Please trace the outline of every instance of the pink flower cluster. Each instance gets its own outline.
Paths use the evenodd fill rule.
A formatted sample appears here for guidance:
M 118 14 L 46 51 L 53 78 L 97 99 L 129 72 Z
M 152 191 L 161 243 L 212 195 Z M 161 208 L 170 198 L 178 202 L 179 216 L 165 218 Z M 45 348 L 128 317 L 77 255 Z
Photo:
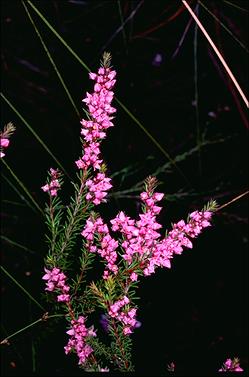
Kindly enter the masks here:
M 155 266 L 171 268 L 171 264 L 170 260 L 174 254 L 181 254 L 183 250 L 183 247 L 192 248 L 192 243 L 188 237 L 193 238 L 200 234 L 203 228 L 211 225 L 209 221 L 212 215 L 212 212 L 206 211 L 202 211 L 198 212 L 196 211 L 190 214 L 190 221 L 186 224 L 183 219 L 177 223 L 173 225 L 173 229 L 169 232 L 167 237 L 160 241 L 155 243 L 150 257 L 147 265 L 143 272 L 144 272 L 144 275 L 149 275 L 155 272 Z
M 99 365 L 98 370 L 100 372 L 109 372 L 110 371 L 109 368 L 105 367 L 106 368 L 101 368 Z
M 10 142 L 9 139 L 14 132 L 15 131 L 15 127 L 10 121 L 6 126 L 5 124 L 3 131 L 0 131 L 0 158 L 4 157 L 5 155 L 4 150 L 8 147 Z
M 127 305 L 130 301 L 128 297 L 124 296 L 123 299 L 117 301 L 113 304 L 111 305 L 108 313 L 111 317 L 116 319 L 123 323 L 124 327 L 123 329 L 123 333 L 124 335 L 128 335 L 132 333 L 134 331 L 132 331 L 136 326 L 137 322 L 135 318 L 137 309 L 135 308 L 130 309 L 127 306 L 124 310 L 120 311 L 120 309 Z
M 89 191 L 86 196 L 86 199 L 91 201 L 96 205 L 97 205 L 104 201 L 107 194 L 107 190 L 108 190 L 113 186 L 109 183 L 111 179 L 106 177 L 104 173 L 99 173 L 92 179 L 90 179 L 86 181 L 86 187 L 87 185 Z
M 85 226 L 81 234 L 82 236 L 86 238 L 88 242 L 87 246 L 90 252 L 96 252 L 100 254 L 102 258 L 106 261 L 106 268 L 107 268 L 104 272 L 103 278 L 107 279 L 109 274 L 108 270 L 111 271 L 116 275 L 118 271 L 118 267 L 115 263 L 117 259 L 117 255 L 116 250 L 118 247 L 118 241 L 116 241 L 110 236 L 108 226 L 104 224 L 102 219 L 99 216 L 96 220 L 89 218 L 86 222 Z M 98 249 L 94 244 L 94 235 L 98 233 L 98 239 L 100 246 Z
M 83 316 L 79 316 L 77 320 L 73 319 L 74 320 L 71 320 L 72 327 L 67 331 L 67 334 L 71 336 L 67 344 L 64 348 L 66 354 L 68 354 L 70 351 L 75 350 L 79 358 L 79 360 L 78 364 L 84 364 L 89 356 L 93 351 L 92 347 L 86 343 L 86 337 L 95 337 L 96 335 L 92 325 L 89 329 L 85 325 L 85 319 Z
M 167 237 L 161 239 L 161 234 L 157 231 L 162 227 L 156 220 L 156 216 L 160 213 L 161 209 L 156 203 L 162 200 L 164 194 L 155 192 L 147 188 L 147 191 L 141 193 L 140 197 L 144 203 L 144 213 L 139 215 L 139 220 L 134 220 L 129 217 L 122 211 L 111 221 L 113 231 L 119 231 L 122 235 L 121 246 L 124 252 L 122 256 L 125 261 L 130 265 L 135 261 L 137 267 L 129 270 L 129 276 L 131 281 L 136 281 L 138 277 L 138 270 L 146 276 L 153 274 L 156 267 L 164 267 L 171 268 L 171 263 L 170 261 L 174 254 L 181 254 L 184 247 L 188 248 L 192 248 L 192 243 L 189 239 L 197 237 L 204 228 L 210 226 L 210 220 L 212 215 L 212 211 L 196 211 L 190 214 L 187 224 L 182 220 L 173 225 L 173 229 L 168 233 Z M 107 279 L 109 274 L 108 270 L 117 273 L 118 267 L 116 264 L 118 243 L 110 236 L 108 228 L 101 218 L 95 219 L 89 218 L 81 234 L 88 240 L 87 246 L 91 252 L 98 252 L 107 262 L 107 269 L 104 273 L 104 278 Z M 101 247 L 97 248 L 93 243 L 97 238 Z
M 42 277 L 43 280 L 47 280 L 45 290 L 53 292 L 54 291 L 56 291 L 60 293 L 57 297 L 57 301 L 60 302 L 64 302 L 66 303 L 70 301 L 70 296 L 68 293 L 70 289 L 70 288 L 66 283 L 66 278 L 65 273 L 61 272 L 59 268 L 54 267 L 51 271 L 45 268 L 45 270 L 46 274 Z
M 1 151 L 3 150 L 9 146 L 9 139 L 5 138 L 1 136 L 0 137 L 0 156 L 1 158 L 5 156 L 5 153 Z
M 237 358 L 232 359 L 227 359 L 223 365 L 222 368 L 219 369 L 219 372 L 243 372 L 243 369 L 241 368 L 239 364 L 239 359 Z
M 114 95 L 112 89 L 116 81 L 115 79 L 116 72 L 108 67 L 104 66 L 98 69 L 98 73 L 90 73 L 89 77 L 96 82 L 94 86 L 94 90 L 93 94 L 87 93 L 86 98 L 82 100 L 87 104 L 88 109 L 91 120 L 87 120 L 83 119 L 81 122 L 82 127 L 81 134 L 83 137 L 83 148 L 84 154 L 80 159 L 76 161 L 76 164 L 79 169 L 87 169 L 92 167 L 94 171 L 100 171 L 93 179 L 90 179 L 85 183 L 89 190 L 86 199 L 97 205 L 105 201 L 106 191 L 111 188 L 110 179 L 106 177 L 103 171 L 103 161 L 100 157 L 100 141 L 106 137 L 106 130 L 114 125 L 111 121 L 113 118 L 112 114 L 116 112 L 115 108 L 111 106 Z
M 113 231 L 120 231 L 124 240 L 121 245 L 125 252 L 123 258 L 130 264 L 136 259 L 144 262 L 140 266 L 140 268 L 145 267 L 145 261 L 151 259 L 153 250 L 157 242 L 156 240 L 160 237 L 160 233 L 156 231 L 162 227 L 156 220 L 156 216 L 161 211 L 161 207 L 157 206 L 155 203 L 163 199 L 164 194 L 158 193 L 143 192 L 140 196 L 145 205 L 145 212 L 139 215 L 140 219 L 137 221 L 131 219 L 121 211 L 111 222 Z M 131 280 L 137 280 L 137 274 L 133 272 L 130 276 Z
M 52 196 L 57 196 L 57 192 L 60 187 L 60 183 L 58 179 L 60 175 L 60 172 L 56 169 L 50 168 L 50 176 L 51 180 L 50 183 L 47 184 L 41 187 L 41 189 L 45 192 L 50 192 L 48 193 Z
M 136 259 L 141 261 L 140 266 L 145 276 L 150 275 L 155 272 L 155 267 L 171 267 L 170 259 L 173 257 L 173 254 L 182 254 L 183 247 L 192 248 L 192 244 L 188 237 L 192 238 L 198 235 L 202 229 L 210 225 L 209 221 L 211 217 L 212 213 L 208 211 L 204 212 L 193 212 L 190 216 L 190 220 L 187 224 L 182 220 L 173 225 L 173 229 L 166 238 L 159 240 L 161 234 L 156 231 L 162 227 L 156 221 L 156 216 L 162 208 L 154 204 L 165 196 L 161 193 L 152 193 L 148 191 L 141 193 L 140 197 L 145 204 L 145 213 L 139 215 L 140 221 L 135 221 L 126 216 L 123 212 L 120 212 L 116 218 L 111 220 L 113 232 L 118 230 L 122 233 L 124 240 L 121 245 L 125 252 L 123 258 L 130 264 Z M 131 280 L 135 280 L 136 276 L 132 271 Z

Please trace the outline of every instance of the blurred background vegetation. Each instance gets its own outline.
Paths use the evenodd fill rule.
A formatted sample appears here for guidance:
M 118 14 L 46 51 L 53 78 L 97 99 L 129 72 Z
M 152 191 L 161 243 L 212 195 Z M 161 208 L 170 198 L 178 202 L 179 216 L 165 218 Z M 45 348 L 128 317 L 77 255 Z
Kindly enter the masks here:
M 71 193 L 70 180 L 75 178 L 75 162 L 81 153 L 79 120 L 84 116 L 82 100 L 93 84 L 88 77 L 88 67 L 92 72 L 97 68 L 103 51 L 111 51 L 113 68 L 117 70 L 115 127 L 110 130 L 102 146 L 103 155 L 114 186 L 107 204 L 99 206 L 99 211 L 107 222 L 121 209 L 131 216 L 137 216 L 140 208 L 138 198 L 144 179 L 149 175 L 156 175 L 160 183 L 159 190 L 165 192 L 164 209 L 159 218 L 165 229 L 195 209 L 201 209 L 206 202 L 212 198 L 221 206 L 246 191 L 248 184 L 248 122 L 246 106 L 208 43 L 180 0 L 137 1 L 121 0 L 44 0 L 1 0 L 2 51 L 1 128 L 10 121 L 17 127 L 1 167 L 1 213 L 2 301 L 1 340 L 40 318 L 49 309 L 42 296 L 44 285 L 41 279 L 46 251 L 43 211 L 46 196 L 39 188 L 45 183 L 48 167 L 60 167 L 65 173 L 64 197 L 66 203 Z M 139 292 L 141 299 L 138 318 L 143 324 L 134 334 L 134 361 L 139 372 L 146 374 L 167 374 L 167 364 L 174 360 L 178 372 L 189 376 L 194 370 L 204 374 L 211 370 L 216 371 L 226 358 L 238 356 L 245 370 L 248 365 L 248 269 L 248 200 L 245 196 L 217 213 L 211 227 L 196 241 L 194 249 L 175 259 L 171 270 L 160 270 L 153 276 L 142 280 Z M 76 364 L 76 358 L 64 355 L 63 347 L 66 342 L 63 320 L 57 318 L 36 324 L 9 340 L 10 345 L 2 345 L 2 374 L 6 376 L 22 375 L 82 375 Z M 240 0 L 188 1 L 221 52 L 244 91 L 248 88 L 248 2 Z

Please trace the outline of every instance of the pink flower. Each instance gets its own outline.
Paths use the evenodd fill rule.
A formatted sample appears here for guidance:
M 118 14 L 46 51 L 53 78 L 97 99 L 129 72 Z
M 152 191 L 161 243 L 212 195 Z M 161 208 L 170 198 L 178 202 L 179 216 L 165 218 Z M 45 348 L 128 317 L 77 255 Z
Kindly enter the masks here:
M 109 372 L 109 369 L 107 367 L 103 368 L 99 367 L 99 370 L 97 371 L 102 372 Z
M 128 335 L 132 333 L 132 331 L 130 327 L 124 327 L 123 331 L 124 335 Z
M 78 365 L 84 364 L 89 356 L 93 351 L 92 347 L 91 346 L 87 344 L 87 337 L 94 337 L 96 336 L 96 332 L 94 331 L 93 327 L 87 328 L 85 325 L 85 317 L 81 316 L 80 315 L 76 321 L 75 319 L 71 320 L 71 322 L 72 327 L 67 331 L 67 334 L 71 336 L 67 344 L 64 348 L 66 354 L 73 350 L 78 354 L 79 359 Z
M 98 69 L 98 73 L 90 73 L 89 78 L 95 81 L 94 90 L 92 94 L 86 92 L 86 98 L 83 99 L 87 106 L 90 117 L 88 120 L 82 119 L 81 124 L 82 125 L 81 134 L 83 137 L 83 156 L 78 160 L 76 162 L 78 169 L 86 169 L 93 168 L 94 171 L 100 171 L 94 177 L 86 182 L 89 191 L 86 197 L 86 199 L 96 205 L 106 201 L 107 192 L 112 186 L 110 183 L 110 178 L 107 178 L 102 171 L 103 161 L 100 155 L 100 141 L 106 137 L 106 130 L 114 124 L 110 121 L 113 119 L 112 114 L 116 112 L 116 109 L 111 106 L 114 95 L 111 89 L 112 89 L 116 81 L 114 78 L 116 76 L 116 72 L 107 66 L 103 66 Z
M 156 216 L 162 208 L 155 206 L 155 202 L 160 200 L 164 197 L 162 193 L 156 193 L 154 194 L 149 191 L 144 191 L 140 196 L 145 203 L 146 204 L 144 213 L 139 215 L 140 219 L 136 221 L 131 219 L 121 211 L 115 218 L 111 220 L 112 228 L 113 231 L 120 231 L 124 238 L 122 246 L 125 252 L 123 257 L 130 265 L 135 258 L 139 258 L 145 260 L 149 260 L 149 258 L 152 254 L 154 249 L 158 242 L 156 240 L 160 238 L 160 233 L 156 231 L 162 227 L 156 220 Z M 152 261 L 150 266 L 143 268 L 148 268 L 145 272 L 145 274 L 154 272 L 154 269 L 152 265 L 154 262 Z M 137 273 L 132 273 L 130 277 L 133 281 L 137 280 Z
M 239 359 L 237 358 L 232 359 L 227 359 L 223 365 L 222 368 L 219 369 L 219 372 L 243 372 L 243 369 L 241 368 L 239 364 Z
M 9 145 L 9 139 L 4 138 L 0 138 L 0 147 L 5 147 L 6 149 Z
M 14 125 L 10 122 L 5 126 L 4 127 L 3 131 L 0 131 L 0 158 L 4 157 L 5 156 L 4 149 L 8 147 L 10 142 L 9 139 L 11 135 L 12 135 L 15 130 L 15 129 Z
M 124 295 L 123 299 L 117 301 L 113 304 L 110 307 L 108 313 L 110 317 L 114 318 L 119 321 L 124 325 L 123 332 L 124 335 L 128 335 L 132 333 L 134 328 L 136 327 L 140 327 L 141 324 L 135 319 L 137 309 L 135 308 L 130 309 L 128 305 L 130 301 L 128 297 Z M 125 306 L 124 310 L 122 308 Z
M 131 219 L 121 211 L 115 218 L 110 221 L 112 225 L 112 230 L 121 232 L 123 239 L 121 245 L 124 251 L 123 258 L 128 264 L 132 264 L 136 260 L 141 260 L 140 267 L 146 277 L 156 272 L 156 267 L 164 267 L 171 268 L 171 260 L 174 254 L 181 254 L 184 248 L 192 248 L 192 243 L 190 239 L 196 237 L 206 227 L 211 225 L 209 221 L 212 215 L 211 211 L 196 211 L 190 214 L 190 221 L 186 224 L 182 219 L 173 225 L 173 229 L 168 234 L 166 238 L 161 239 L 161 235 L 158 231 L 162 226 L 156 221 L 156 217 L 162 208 L 154 204 L 162 199 L 164 195 L 163 193 L 154 192 L 155 181 L 152 177 L 147 180 L 146 190 L 140 194 L 140 197 L 145 204 L 144 213 L 139 215 L 140 219 L 136 221 Z M 129 278 L 134 282 L 137 278 L 137 274 L 132 272 Z
M 134 272 L 132 272 L 130 276 L 130 279 L 133 281 L 137 281 L 138 277 L 138 275 Z
M 102 278 L 107 279 L 110 273 L 106 270 L 110 270 L 113 274 L 117 274 L 118 268 L 116 264 L 117 256 L 116 250 L 118 247 L 118 241 L 115 240 L 110 236 L 108 226 L 102 222 L 104 221 L 100 218 L 94 219 L 89 218 L 86 222 L 86 224 L 81 234 L 81 235 L 87 239 L 88 241 L 87 245 L 90 252 L 96 252 L 96 250 L 105 261 L 106 263 L 106 269 Z M 93 243 L 95 234 L 99 236 L 99 247 L 96 247 Z
M 62 294 L 57 296 L 57 301 L 60 302 L 69 302 L 70 300 L 70 295 L 68 294 Z
M 106 202 L 105 196 L 106 198 L 107 193 L 106 191 L 110 189 L 112 186 L 110 183 L 111 178 L 106 178 L 105 174 L 103 173 L 98 173 L 93 179 L 93 180 L 90 179 L 86 181 L 86 187 L 87 187 L 89 191 L 86 197 L 87 200 L 92 202 L 96 205 L 100 204 L 102 202 Z
M 42 278 L 43 280 L 47 280 L 46 286 L 45 290 L 50 291 L 52 292 L 56 290 L 59 293 L 57 297 L 57 301 L 60 302 L 66 302 L 66 303 L 70 301 L 70 296 L 68 293 L 70 289 L 68 285 L 66 283 L 66 278 L 65 273 L 61 272 L 59 268 L 54 267 L 52 270 L 50 270 L 46 268 L 44 269 L 46 273 L 45 274 Z
M 57 192 L 60 188 L 61 184 L 60 183 L 59 178 L 61 174 L 58 169 L 56 169 L 50 168 L 50 172 L 49 174 L 51 179 L 49 183 L 41 187 L 41 189 L 45 192 L 50 192 L 48 193 L 52 196 L 57 196 Z

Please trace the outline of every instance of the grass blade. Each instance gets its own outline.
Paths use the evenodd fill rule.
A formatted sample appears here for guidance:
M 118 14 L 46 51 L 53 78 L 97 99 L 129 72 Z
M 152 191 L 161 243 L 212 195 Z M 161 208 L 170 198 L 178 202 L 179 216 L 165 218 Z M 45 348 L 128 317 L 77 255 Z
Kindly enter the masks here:
M 183 3 L 199 27 L 211 46 L 217 55 L 226 71 L 233 82 L 238 91 L 246 105 L 249 109 L 249 103 L 246 96 L 237 81 L 229 67 L 224 59 L 216 46 L 204 27 L 200 21 L 186 1 L 187 0 L 182 0 Z
M 36 371 L 36 352 L 35 345 L 32 337 L 31 342 L 31 347 L 32 363 L 32 372 L 35 373 Z
M 36 254 L 35 251 L 32 250 L 28 248 L 27 247 L 20 244 L 10 239 L 9 238 L 2 235 L 0 235 L 0 238 L 5 241 L 11 245 L 16 246 L 18 248 L 22 249 L 31 253 L 32 254 Z
M 194 33 L 194 87 L 195 99 L 195 103 L 196 133 L 196 142 L 198 149 L 198 160 L 199 174 L 201 177 L 202 173 L 201 150 L 201 136 L 200 125 L 199 104 L 198 81 L 198 26 L 199 25 L 195 24 Z M 196 13 L 198 17 L 199 14 L 199 4 L 197 4 Z
M 38 15 L 46 25 L 60 41 L 80 63 L 86 70 L 90 72 L 90 69 L 83 61 L 65 41 L 59 34 L 52 26 L 47 20 L 41 13 L 34 5 L 30 0 L 27 1 L 27 2 L 33 9 Z
M 214 18 L 233 39 L 244 49 L 248 52 L 249 52 L 248 48 L 229 30 L 221 20 L 216 17 L 216 15 L 211 12 L 202 2 L 202 1 L 199 0 L 198 2 L 206 11 L 207 12 Z
M 2 271 L 19 287 L 29 298 L 31 300 L 41 309 L 45 311 L 45 308 L 30 294 L 16 279 L 2 266 L 0 266 Z
M 150 133 L 128 109 L 125 105 L 116 98 L 116 100 L 118 103 L 125 111 L 144 132 L 151 140 L 164 155 L 171 163 L 184 179 L 186 182 L 187 184 L 191 186 L 191 184 L 188 179 L 182 171 L 176 164 L 175 162 L 170 156 L 167 152 L 159 143 Z
M 248 12 L 248 10 L 239 6 L 236 4 L 226 0 L 224 0 L 222 1 L 229 5 L 240 10 L 244 12 Z
M 118 10 L 120 18 L 121 24 L 122 25 L 123 25 L 122 32 L 124 44 L 124 46 L 127 54 L 128 49 L 127 48 L 128 46 L 126 34 L 124 26 L 124 21 L 121 5 L 120 0 L 118 0 Z
M 15 180 L 16 180 L 19 185 L 35 206 L 42 214 L 43 216 L 43 210 L 41 208 L 32 196 L 28 190 L 25 186 L 15 174 L 4 159 L 1 159 L 4 164 L 7 168 Z
M 46 53 L 57 75 L 59 80 L 67 95 L 76 113 L 78 118 L 80 118 L 80 114 L 72 97 L 55 63 L 43 39 L 33 19 L 24 2 L 23 0 L 22 3 L 29 18 L 31 23 L 35 30 Z
M 128 197 L 127 194 L 140 193 L 143 189 L 144 184 L 144 180 L 136 182 L 133 186 L 128 188 L 121 191 L 116 191 L 107 195 L 110 197 L 121 198 Z M 180 163 L 180 162 L 184 161 L 189 157 L 196 153 L 198 153 L 198 147 L 197 145 L 186 152 L 185 152 L 176 156 L 174 160 Z M 214 140 L 205 140 L 204 136 L 202 136 L 201 140 L 201 148 L 205 147 L 219 143 L 223 143 L 227 141 L 228 140 L 230 140 L 231 136 Z M 157 168 L 151 175 L 155 177 L 157 177 L 161 174 L 165 174 L 171 170 L 171 162 L 168 162 L 163 165 Z M 175 196 L 176 198 L 176 194 L 167 194 L 167 201 L 169 197 L 170 196 Z M 196 194 L 188 193 L 188 195 L 194 195 Z M 130 197 L 135 197 L 134 195 L 130 195 Z M 179 197 L 179 194 L 177 194 L 177 197 Z M 139 195 L 135 196 L 139 198 Z
M 64 173 L 71 179 L 69 175 L 61 164 L 53 154 L 50 149 L 49 149 L 45 143 L 38 135 L 29 124 L 22 116 L 10 101 L 5 97 L 3 93 L 1 93 L 1 96 L 4 100 L 9 106 L 16 114 L 22 121 L 37 140 L 48 153 L 54 160 Z
M 2 175 L 3 177 L 13 190 L 17 193 L 21 200 L 25 202 L 28 207 L 30 207 L 37 215 L 37 211 L 36 209 L 20 192 L 12 182 L 3 174 Z M 14 204 L 14 202 L 11 202 L 7 200 L 2 200 L 3 204 L 5 202 L 10 204 Z M 25 204 L 20 203 L 20 205 L 24 205 L 25 207 Z
M 174 59 L 177 55 L 184 41 L 190 27 L 192 23 L 193 19 L 191 17 L 187 24 L 185 28 L 181 38 L 172 56 L 172 59 Z M 196 12 L 196 7 L 195 10 Z
M 145 1 L 141 0 L 136 7 L 126 19 L 121 25 L 113 34 L 102 48 L 100 52 L 100 55 L 105 51 L 107 47 L 112 41 L 120 32 L 122 30 L 124 30 L 124 27 L 127 22 L 131 19 L 133 19 L 134 16 L 143 3 Z

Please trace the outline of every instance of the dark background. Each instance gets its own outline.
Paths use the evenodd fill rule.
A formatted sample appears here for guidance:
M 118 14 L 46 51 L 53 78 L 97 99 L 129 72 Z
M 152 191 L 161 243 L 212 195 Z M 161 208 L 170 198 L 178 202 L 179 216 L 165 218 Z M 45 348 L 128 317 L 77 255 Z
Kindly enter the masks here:
M 164 229 L 170 228 L 171 223 L 186 217 L 189 211 L 202 208 L 210 198 L 217 199 L 219 206 L 226 203 L 247 190 L 248 176 L 248 128 L 246 107 L 205 38 L 192 22 L 182 42 L 181 38 L 191 17 L 179 1 L 126 1 L 34 0 L 33 3 L 84 62 L 94 71 L 104 50 L 111 51 L 113 67 L 117 70 L 116 96 L 142 124 L 167 152 L 172 159 L 185 154 L 185 159 L 177 163 L 178 170 L 172 164 L 157 176 L 161 184 L 159 190 L 165 192 L 166 197 L 160 219 Z M 171 270 L 159 269 L 156 274 L 142 280 L 138 294 L 141 298 L 137 315 L 143 326 L 134 332 L 134 362 L 139 375 L 167 375 L 167 364 L 174 361 L 178 375 L 213 375 L 227 358 L 239 357 L 243 368 L 248 371 L 248 269 L 248 200 L 245 196 L 214 215 L 213 227 L 208 229 L 195 241 L 193 250 L 187 250 L 173 261 Z M 43 140 L 73 178 L 75 173 L 75 161 L 80 155 L 79 120 L 40 42 L 21 2 L 16 0 L 1 0 L 2 50 L 2 93 Z M 2 186 L 1 224 L 2 234 L 1 247 L 2 266 L 49 311 L 42 296 L 44 285 L 41 279 L 46 248 L 44 240 L 45 227 L 41 216 L 26 205 L 25 195 L 2 163 Z M 108 222 L 121 208 L 134 217 L 139 213 L 138 192 L 131 192 L 130 197 L 116 193 L 134 186 L 169 161 L 165 155 L 127 113 L 115 102 L 117 109 L 114 128 L 110 130 L 102 148 L 109 175 L 113 175 L 114 187 L 107 204 L 99 206 L 100 213 Z M 46 375 L 84 375 L 77 367 L 76 357 L 64 355 L 63 347 L 66 343 L 64 321 L 50 321 L 38 324 L 12 338 L 9 345 L 2 346 L 1 368 L 3 376 Z M 244 91 L 248 89 L 248 1 L 206 1 L 200 3 L 189 1 L 192 9 L 196 8 L 200 18 L 217 45 Z M 40 188 L 45 182 L 48 168 L 57 165 L 31 133 L 17 114 L 2 97 L 1 128 L 11 120 L 15 125 L 16 131 L 6 152 L 5 160 L 43 209 L 47 198 Z M 93 88 L 87 72 L 54 35 L 26 2 L 28 8 L 46 44 L 62 75 L 82 117 L 84 116 L 81 100 Z M 2 339 L 41 317 L 43 313 L 6 274 L 2 273 Z M 199 117 L 199 132 L 209 142 L 196 153 L 189 153 L 197 144 L 197 112 Z M 65 183 L 64 195 L 66 200 L 71 193 L 69 179 Z M 243 45 L 234 40 L 217 19 L 221 21 Z M 13 189 L 13 185 L 20 189 L 22 197 Z M 13 241 L 26 247 L 21 248 L 7 240 Z M 195 87 L 196 79 L 198 90 L 197 104 Z M 121 29 L 122 18 L 128 22 Z M 209 9 L 213 16 L 206 11 L 203 5 Z

